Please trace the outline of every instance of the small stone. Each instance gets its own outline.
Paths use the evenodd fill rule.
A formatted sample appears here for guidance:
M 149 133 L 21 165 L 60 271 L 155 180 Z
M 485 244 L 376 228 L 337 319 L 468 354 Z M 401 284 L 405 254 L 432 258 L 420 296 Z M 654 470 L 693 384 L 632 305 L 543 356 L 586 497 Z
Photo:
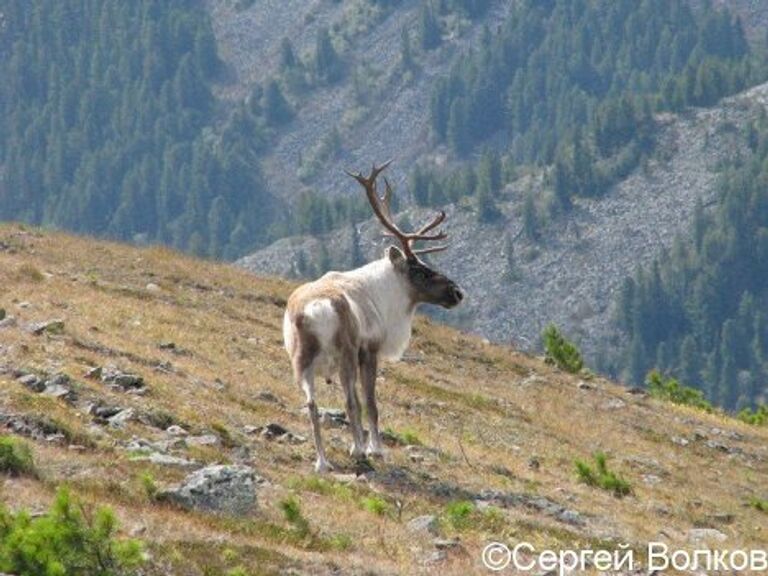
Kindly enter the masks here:
M 627 388 L 627 393 L 633 395 L 644 396 L 642 397 L 648 396 L 648 395 L 647 391 L 640 387 L 635 386 L 628 389 Z
M 564 523 L 576 526 L 580 526 L 584 525 L 584 521 L 579 513 L 575 511 L 567 509 L 556 515 L 557 519 Z
M 18 323 L 14 316 L 8 316 L 0 320 L 0 329 L 16 327 Z
M 723 542 L 727 540 L 727 535 L 718 530 L 711 528 L 698 528 L 689 530 L 687 535 L 688 537 L 688 541 L 693 544 L 700 544 L 710 542 Z
M 659 476 L 652 474 L 643 474 L 642 477 L 643 482 L 648 485 L 653 486 L 660 484 L 662 480 Z
M 443 550 L 436 550 L 431 553 L 423 562 L 424 565 L 431 565 L 438 564 L 446 560 L 447 556 L 446 552 Z
M 270 423 L 263 427 L 260 434 L 263 438 L 268 439 L 274 439 L 284 435 L 288 434 L 288 430 L 279 424 L 275 423 Z
M 162 342 L 158 344 L 158 348 L 162 350 L 174 350 L 176 349 L 176 345 L 175 343 L 170 341 L 165 341 L 167 342 Z
M 539 470 L 540 468 L 540 463 L 539 459 L 535 457 L 531 457 L 528 461 L 528 465 L 529 469 L 534 470 Z
M 113 406 L 98 404 L 93 404 L 89 409 L 89 413 L 97 418 L 105 421 L 119 413 L 124 409 L 118 406 Z
M 45 390 L 45 383 L 37 375 L 33 374 L 26 374 L 19 377 L 18 381 L 33 392 L 39 393 Z
M 161 287 L 158 285 L 154 283 L 150 283 L 146 284 L 145 289 L 149 292 L 156 293 L 161 291 Z
M 72 444 L 67 447 L 69 451 L 78 452 L 83 452 L 87 449 L 86 448 L 85 446 Z
M 60 319 L 54 319 L 46 321 L 32 324 L 30 327 L 30 331 L 35 335 L 41 335 L 45 333 L 53 335 L 63 334 L 65 327 L 64 321 Z
M 594 389 L 594 386 L 585 381 L 581 380 L 580 382 L 579 380 L 577 387 L 582 390 L 590 390 Z
M 626 403 L 620 399 L 616 398 L 610 400 L 602 405 L 602 408 L 608 410 L 620 409 L 626 406 Z
M 276 396 L 271 392 L 267 390 L 263 390 L 256 394 L 255 398 L 260 401 L 274 403 L 280 403 L 280 401 L 277 396 Z
M 187 436 L 189 432 L 182 427 L 174 424 L 166 428 L 165 432 L 172 436 Z
M 690 443 L 688 439 L 682 437 L 674 436 L 670 438 L 672 442 L 680 446 L 686 446 Z
M 85 373 L 85 377 L 89 379 L 101 379 L 103 370 L 101 366 L 98 366 L 91 368 Z
M 107 420 L 110 426 L 114 428 L 122 428 L 130 421 L 134 418 L 135 414 L 133 408 L 127 408 L 122 410 L 116 414 L 108 418 Z
M 110 385 L 120 388 L 125 391 L 142 389 L 145 385 L 143 377 L 136 374 L 124 372 L 113 367 L 102 370 L 101 379 L 102 381 Z
M 423 516 L 419 516 L 409 521 L 406 526 L 408 531 L 414 533 L 421 533 L 425 532 L 433 535 L 437 535 L 439 531 L 439 524 L 435 515 L 424 515 Z
M 197 436 L 189 436 L 185 439 L 187 443 L 192 446 L 215 446 L 221 443 L 219 437 L 213 434 L 204 434 Z
M 76 401 L 77 397 L 76 393 L 70 389 L 64 386 L 55 384 L 46 386 L 42 393 L 43 395 L 55 398 L 60 398 L 72 402 Z
M 458 547 L 460 542 L 458 538 L 452 538 L 448 539 L 436 538 L 433 542 L 434 546 L 439 550 L 446 550 Z
M 137 460 L 143 460 L 148 461 L 154 464 L 166 466 L 173 466 L 185 468 L 199 466 L 196 462 L 188 460 L 184 458 L 169 455 L 155 452 L 149 455 L 149 456 L 137 458 Z
M 724 513 L 716 513 L 708 516 L 709 519 L 714 523 L 725 525 L 729 525 L 733 523 L 735 519 L 734 514 Z

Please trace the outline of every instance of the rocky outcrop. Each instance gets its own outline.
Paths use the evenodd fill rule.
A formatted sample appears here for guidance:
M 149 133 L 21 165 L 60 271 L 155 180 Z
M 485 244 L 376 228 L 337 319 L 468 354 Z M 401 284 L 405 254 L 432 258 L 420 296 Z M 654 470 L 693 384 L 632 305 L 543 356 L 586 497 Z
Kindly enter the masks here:
M 185 508 L 236 516 L 246 515 L 254 509 L 257 503 L 256 492 L 257 476 L 252 468 L 242 465 L 216 465 L 203 468 L 188 475 L 180 485 L 162 491 L 157 494 L 159 499 L 172 502 Z

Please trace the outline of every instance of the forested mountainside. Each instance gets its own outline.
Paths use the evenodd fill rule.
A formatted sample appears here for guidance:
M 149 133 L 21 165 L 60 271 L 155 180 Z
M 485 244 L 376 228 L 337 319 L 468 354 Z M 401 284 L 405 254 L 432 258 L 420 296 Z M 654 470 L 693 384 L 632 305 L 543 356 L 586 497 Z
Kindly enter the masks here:
M 696 207 L 692 228 L 692 238 L 680 239 L 656 261 L 625 282 L 618 300 L 618 324 L 628 339 L 620 364 L 627 369 L 631 381 L 640 383 L 650 368 L 656 367 L 704 390 L 709 398 L 729 408 L 741 408 L 766 399 L 768 375 L 768 226 L 768 119 L 763 108 L 760 117 L 747 127 L 746 134 L 751 153 L 724 167 L 720 175 L 714 210 L 707 212 L 700 200 Z
M 256 157 L 264 141 L 253 124 L 262 116 L 233 117 L 219 108 L 211 88 L 222 69 L 208 14 L 198 2 L 175 0 L 162 4 L 152 1 L 121 2 L 116 0 L 34 1 L 17 0 L 2 3 L 0 25 L 0 151 L 2 167 L 0 186 L 0 220 L 14 219 L 117 238 L 165 243 L 202 254 L 233 257 L 246 246 L 257 244 L 280 206 L 280 199 L 267 196 Z

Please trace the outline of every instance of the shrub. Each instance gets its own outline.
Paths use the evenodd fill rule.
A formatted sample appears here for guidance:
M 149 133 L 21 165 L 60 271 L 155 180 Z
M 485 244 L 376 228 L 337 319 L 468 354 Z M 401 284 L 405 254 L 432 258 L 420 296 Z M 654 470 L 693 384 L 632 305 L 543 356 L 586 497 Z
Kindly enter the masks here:
M 766 513 L 768 513 L 768 500 L 754 497 L 749 500 L 749 505 L 759 511 Z
M 453 527 L 458 530 L 464 529 L 469 527 L 472 514 L 475 508 L 472 502 L 466 501 L 457 501 L 446 504 L 445 511 L 445 516 L 449 524 Z
M 424 444 L 415 430 L 408 428 L 398 432 L 391 428 L 387 428 L 383 431 L 392 438 L 391 439 L 399 445 L 412 445 L 419 446 Z
M 546 361 L 555 365 L 559 368 L 570 373 L 577 373 L 581 371 L 584 365 L 582 357 L 577 347 L 565 338 L 552 323 L 543 331 L 542 338 L 546 354 Z
M 154 501 L 157 497 L 158 492 L 158 488 L 153 475 L 149 472 L 144 472 L 140 478 L 141 485 L 145 495 L 149 501 Z
M 304 537 L 310 534 L 310 530 L 309 523 L 302 513 L 299 502 L 294 496 L 290 496 L 280 501 L 280 507 L 287 522 L 292 525 L 300 537 Z
M 382 498 L 378 496 L 366 496 L 361 501 L 361 505 L 364 510 L 380 516 L 386 515 L 390 509 L 390 505 Z
M 15 475 L 34 475 L 35 471 L 34 463 L 29 446 L 21 440 L 10 436 L 0 436 L 0 473 Z
M 713 411 L 713 406 L 705 398 L 703 393 L 699 390 L 681 384 L 674 378 L 665 379 L 658 371 L 654 370 L 647 375 L 646 383 L 650 395 L 655 398 L 670 401 L 677 404 L 691 406 L 709 412 Z
M 72 498 L 65 488 L 58 492 L 54 504 L 46 515 L 33 519 L 24 512 L 14 514 L 0 508 L 0 571 L 26 576 L 59 576 L 63 575 L 118 576 L 131 573 L 144 562 L 140 543 L 135 540 L 116 540 L 117 523 L 114 515 L 109 508 L 99 508 L 93 514 Z
M 763 426 L 768 425 L 768 404 L 759 404 L 757 408 L 754 411 L 749 408 L 745 408 L 737 414 L 737 418 L 742 421 L 751 425 L 758 426 Z
M 607 463 L 607 458 L 605 454 L 601 452 L 597 452 L 593 457 L 595 464 L 595 469 L 584 461 L 576 459 L 575 463 L 576 469 L 579 480 L 590 486 L 598 487 L 611 492 L 618 498 L 628 495 L 631 491 L 631 486 L 629 482 L 612 471 L 608 470 Z

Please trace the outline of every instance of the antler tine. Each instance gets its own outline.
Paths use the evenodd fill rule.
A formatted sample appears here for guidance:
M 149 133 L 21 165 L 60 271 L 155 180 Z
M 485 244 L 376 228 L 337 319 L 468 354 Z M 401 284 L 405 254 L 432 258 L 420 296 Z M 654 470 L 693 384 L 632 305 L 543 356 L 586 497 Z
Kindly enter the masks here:
M 445 220 L 446 216 L 445 211 L 441 210 L 434 218 L 433 220 L 425 225 L 415 233 L 418 235 L 422 235 L 425 234 L 437 226 Z
M 428 248 L 413 250 L 411 251 L 415 254 L 426 254 L 445 250 L 450 246 L 444 245 L 437 246 Z
M 391 221 L 391 207 L 392 189 L 388 179 L 384 176 L 385 190 L 384 195 L 380 199 L 386 215 Z
M 429 241 L 444 240 L 448 235 L 441 231 L 428 233 L 442 223 L 446 217 L 445 211 L 441 211 L 430 221 L 414 232 L 408 233 L 404 232 L 393 222 L 391 214 L 391 200 L 393 193 L 388 179 L 384 177 L 385 189 L 384 194 L 380 197 L 377 191 L 377 184 L 376 180 L 380 173 L 391 164 L 392 160 L 388 160 L 380 166 L 372 165 L 371 171 L 368 177 L 359 172 L 355 173 L 345 170 L 347 174 L 354 178 L 364 189 L 374 213 L 390 235 L 398 239 L 408 257 L 412 258 L 417 254 L 425 254 L 445 250 L 448 246 L 439 246 L 417 250 L 413 250 L 413 244 L 418 241 Z

